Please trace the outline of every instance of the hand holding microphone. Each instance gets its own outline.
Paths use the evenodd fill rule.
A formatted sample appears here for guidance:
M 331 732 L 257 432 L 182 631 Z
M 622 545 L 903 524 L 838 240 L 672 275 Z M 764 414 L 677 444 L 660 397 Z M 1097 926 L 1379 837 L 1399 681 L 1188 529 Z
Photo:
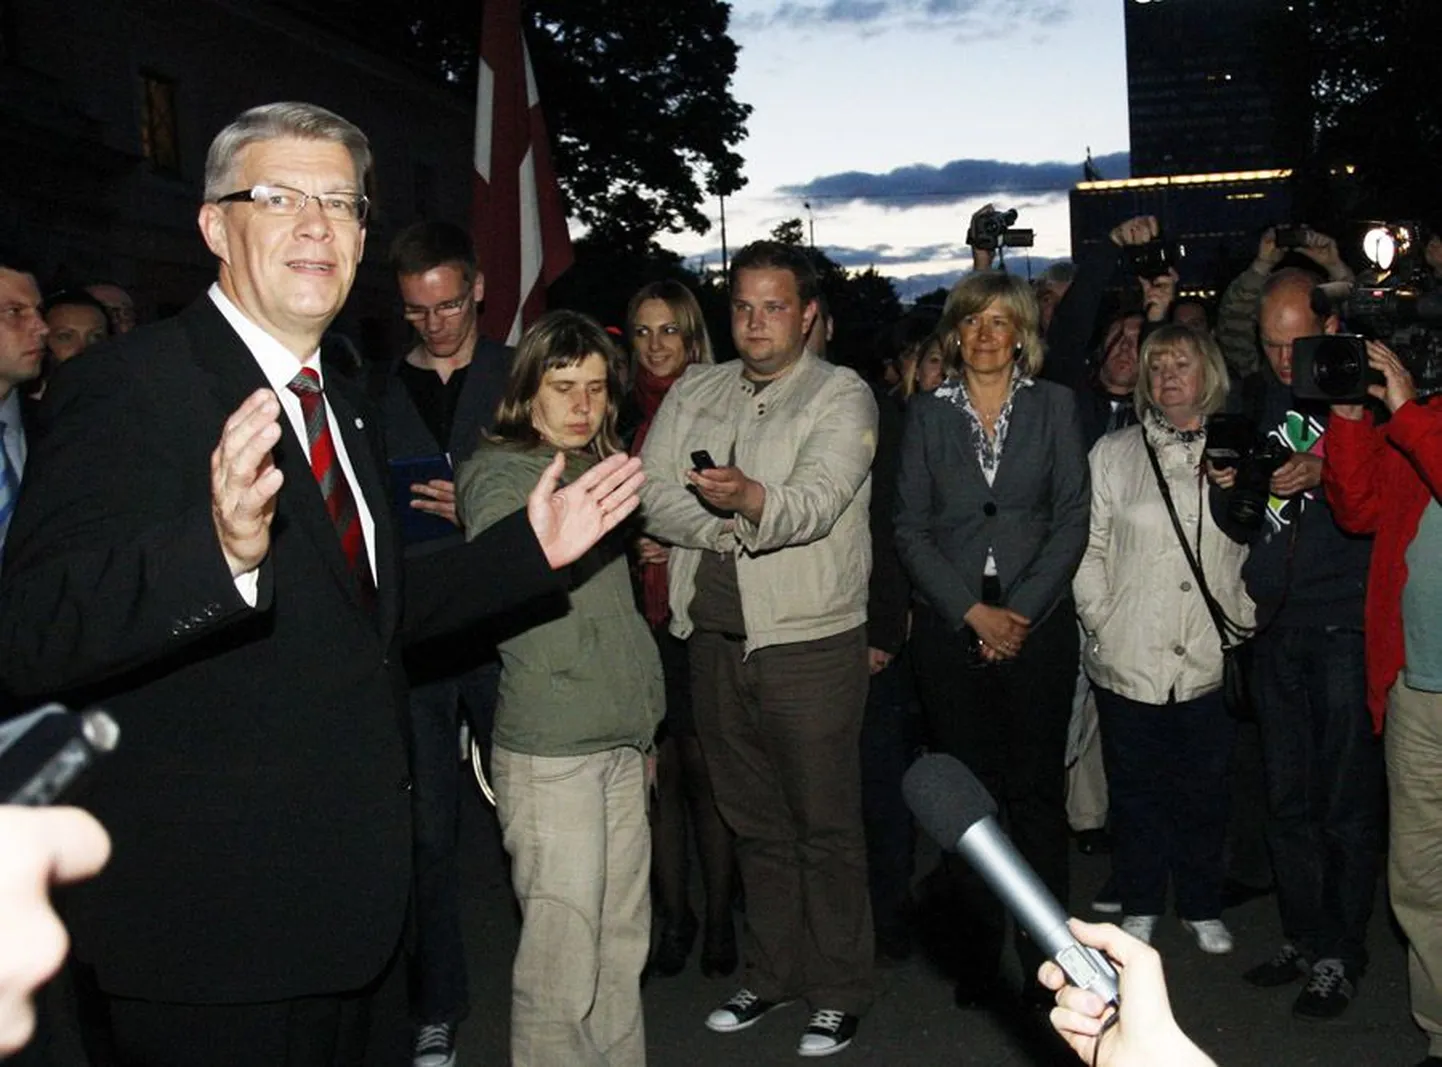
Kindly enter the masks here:
M 927 754 L 913 764 L 903 779 L 903 794 L 922 828 L 947 851 L 962 854 L 1014 916 L 1020 926 L 1045 955 L 1057 962 L 1075 987 L 1092 991 L 1105 1002 L 1117 1002 L 1117 974 L 1103 954 L 1078 942 L 1070 930 L 1064 910 L 996 823 L 997 805 L 983 786 L 961 762 L 947 755 Z
M 1121 1003 L 1125 1003 L 1125 1015 L 1117 1015 L 1115 1026 L 1108 1022 L 1115 1008 L 1091 991 L 1069 985 L 1061 968 L 1047 960 L 1038 971 L 1038 982 L 1057 993 L 1057 1006 L 1050 1014 L 1051 1025 L 1085 1063 L 1118 1067 L 1149 1067 L 1162 1062 L 1172 1067 L 1216 1067 L 1213 1061 L 1196 1047 L 1177 1025 L 1171 1011 L 1160 957 L 1153 948 L 1109 924 L 1095 925 L 1072 919 L 1071 930 L 1081 943 L 1104 952 L 1117 965 Z

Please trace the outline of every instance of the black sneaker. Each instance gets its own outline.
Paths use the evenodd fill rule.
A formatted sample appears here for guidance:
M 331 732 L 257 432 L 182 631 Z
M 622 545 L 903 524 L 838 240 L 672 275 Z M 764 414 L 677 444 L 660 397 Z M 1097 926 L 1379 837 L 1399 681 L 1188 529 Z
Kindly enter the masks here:
M 799 1056 L 806 1057 L 824 1057 L 844 1050 L 853 1041 L 859 1022 L 859 1017 L 839 1010 L 818 1010 L 812 1014 L 809 1024 L 803 1032 L 797 1050 Z
M 748 989 L 742 988 L 720 1007 L 708 1015 L 705 1024 L 712 1031 L 726 1033 L 741 1031 L 753 1025 L 765 1015 L 789 1002 L 762 1000 Z
M 1311 971 L 1311 963 L 1290 943 L 1285 943 L 1273 958 L 1244 972 L 1242 977 L 1245 982 L 1259 988 L 1274 988 L 1289 984 L 1309 975 Z
M 417 1028 L 413 1049 L 412 1067 L 456 1067 L 455 1023 L 435 1023 L 421 1026 Z
M 1355 995 L 1355 972 L 1351 972 L 1341 960 L 1336 958 L 1323 958 L 1313 966 L 1309 981 L 1294 1002 L 1292 1013 L 1295 1018 L 1312 1021 L 1324 1021 L 1338 1018 L 1347 1008 Z

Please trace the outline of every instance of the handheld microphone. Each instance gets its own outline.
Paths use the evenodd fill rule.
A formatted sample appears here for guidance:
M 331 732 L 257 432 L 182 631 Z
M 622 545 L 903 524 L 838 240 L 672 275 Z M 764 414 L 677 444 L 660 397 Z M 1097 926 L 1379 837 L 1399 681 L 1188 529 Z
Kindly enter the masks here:
M 1067 926 L 1067 914 L 995 821 L 998 806 L 968 768 L 951 756 L 929 753 L 915 762 L 904 776 L 902 786 L 906 802 L 922 827 L 944 850 L 962 855 L 1006 906 L 1029 937 L 1064 970 L 1071 984 L 1094 992 L 1113 1005 L 1119 1003 L 1116 971 L 1103 954 L 1078 942 Z
M 99 759 L 115 748 L 119 738 L 119 727 L 110 715 L 98 708 L 74 714 L 58 703 L 53 703 L 0 724 L 0 803 L 41 806 L 55 802 Z

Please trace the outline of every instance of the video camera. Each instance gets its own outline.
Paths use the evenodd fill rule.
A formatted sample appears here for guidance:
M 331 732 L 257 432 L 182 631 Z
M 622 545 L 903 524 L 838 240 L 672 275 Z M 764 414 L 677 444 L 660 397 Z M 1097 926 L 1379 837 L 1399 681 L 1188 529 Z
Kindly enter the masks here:
M 981 210 L 974 216 L 967 235 L 967 243 L 975 249 L 993 251 L 1000 247 L 1032 247 L 1034 243 L 1034 230 L 1027 228 L 1012 228 L 1018 217 L 1017 209 L 1001 211 L 989 207 Z
M 1231 522 L 1251 530 L 1260 529 L 1271 496 L 1270 483 L 1272 477 L 1293 455 L 1292 450 L 1275 438 L 1261 436 L 1253 420 L 1241 415 L 1218 413 L 1207 420 L 1204 456 L 1217 469 L 1236 469 L 1236 478 L 1227 503 L 1226 514 Z
M 1341 300 L 1333 303 L 1323 288 L 1314 293 L 1314 310 L 1320 315 L 1339 314 L 1356 333 L 1297 338 L 1292 347 L 1293 393 L 1299 398 L 1336 403 L 1359 403 L 1366 399 L 1368 386 L 1382 383 L 1381 375 L 1370 368 L 1365 349 L 1366 338 L 1384 342 L 1395 352 L 1412 377 L 1420 398 L 1442 393 L 1442 289 L 1422 258 L 1426 235 L 1417 223 L 1383 224 L 1369 232 L 1363 243 L 1375 269 L 1364 272 Z

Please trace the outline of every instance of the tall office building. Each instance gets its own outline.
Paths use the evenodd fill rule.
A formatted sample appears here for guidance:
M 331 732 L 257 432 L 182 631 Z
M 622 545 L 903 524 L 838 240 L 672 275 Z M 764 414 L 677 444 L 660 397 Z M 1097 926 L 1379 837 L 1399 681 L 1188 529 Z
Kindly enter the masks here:
M 1292 166 L 1299 159 L 1306 131 L 1296 94 L 1306 92 L 1306 78 L 1298 76 L 1297 64 L 1305 44 L 1301 0 L 1124 0 L 1132 177 L 1241 171 Z

